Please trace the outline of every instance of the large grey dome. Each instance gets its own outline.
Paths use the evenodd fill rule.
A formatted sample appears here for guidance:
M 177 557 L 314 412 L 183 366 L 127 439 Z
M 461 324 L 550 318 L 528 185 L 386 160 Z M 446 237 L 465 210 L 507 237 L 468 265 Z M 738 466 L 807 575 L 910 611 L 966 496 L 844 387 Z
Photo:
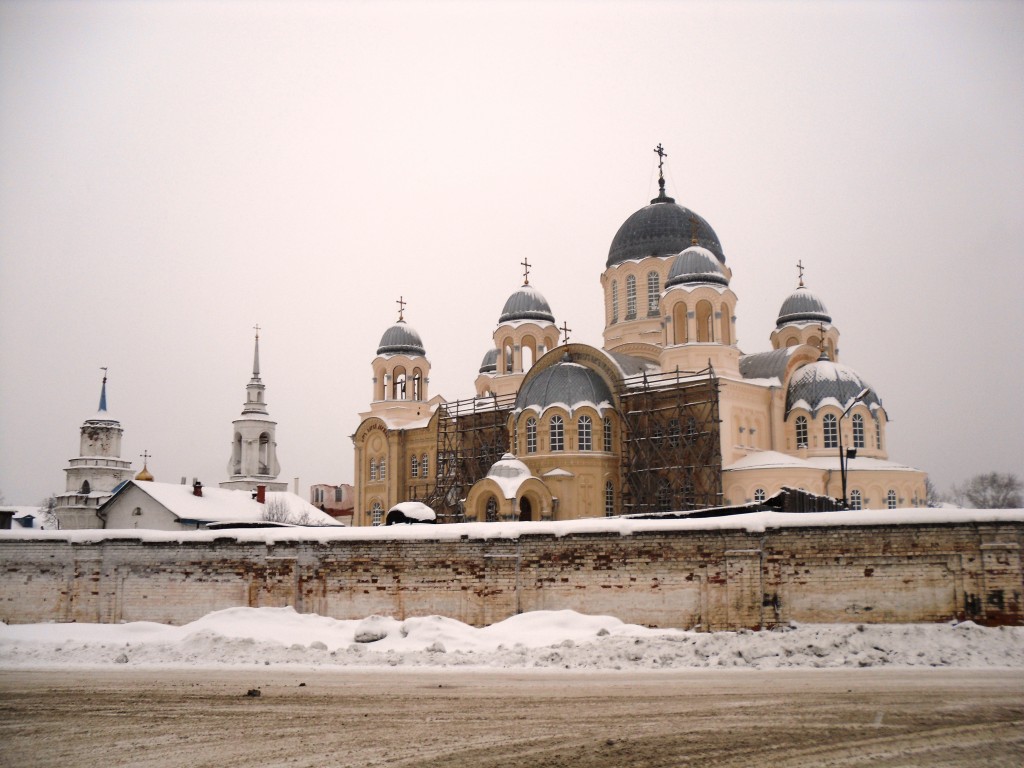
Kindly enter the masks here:
M 653 256 L 665 256 L 677 254 L 693 244 L 693 229 L 695 225 L 697 244 L 709 250 L 722 264 L 726 260 L 717 235 L 705 219 L 667 197 L 660 197 L 652 200 L 651 204 L 632 214 L 621 226 L 612 241 L 606 265 L 610 267 L 621 262 Z
M 700 246 L 690 246 L 676 257 L 670 270 L 666 283 L 666 288 L 681 284 L 702 283 L 712 283 L 727 286 L 730 282 L 722 270 L 720 263 L 711 251 Z
M 554 317 L 548 303 L 541 293 L 532 286 L 525 284 L 513 293 L 506 301 L 498 323 L 520 320 L 536 320 L 554 323 Z
M 593 370 L 579 364 L 564 360 L 542 371 L 523 386 L 518 393 L 515 407 L 517 411 L 532 407 L 541 410 L 553 404 L 563 404 L 571 408 L 582 403 L 591 403 L 595 405 L 613 401 L 612 393 L 604 380 Z
M 786 413 L 799 406 L 814 413 L 824 405 L 833 405 L 843 410 L 850 406 L 860 392 L 867 389 L 867 393 L 861 401 L 870 408 L 881 407 L 881 402 L 872 388 L 852 368 L 824 359 L 804 366 L 797 370 L 790 382 L 787 390 Z
M 778 329 L 789 323 L 810 322 L 822 322 L 831 323 L 832 319 L 822 300 L 806 288 L 802 286 L 795 290 L 783 303 L 780 309 L 776 324 Z
M 384 332 L 377 350 L 377 355 L 396 354 L 403 354 L 413 356 L 425 356 L 425 351 L 422 340 L 417 332 L 402 320 L 400 320 Z

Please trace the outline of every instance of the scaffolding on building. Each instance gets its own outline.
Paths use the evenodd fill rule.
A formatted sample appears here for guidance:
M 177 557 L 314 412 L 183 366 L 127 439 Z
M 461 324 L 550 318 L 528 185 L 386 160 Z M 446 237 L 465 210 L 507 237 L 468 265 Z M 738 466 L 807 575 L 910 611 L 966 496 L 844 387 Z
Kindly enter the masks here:
M 471 486 L 486 475 L 490 468 L 511 447 L 508 429 L 508 418 L 515 404 L 516 394 L 472 398 L 444 403 L 439 407 L 434 485 L 422 500 L 434 510 L 439 523 L 463 522 L 465 517 L 462 503 Z
M 621 449 L 622 514 L 628 514 L 708 508 L 721 505 L 723 500 L 719 405 L 719 381 L 711 365 L 705 370 L 694 372 L 645 373 L 626 378 L 620 385 L 619 396 L 622 410 Z

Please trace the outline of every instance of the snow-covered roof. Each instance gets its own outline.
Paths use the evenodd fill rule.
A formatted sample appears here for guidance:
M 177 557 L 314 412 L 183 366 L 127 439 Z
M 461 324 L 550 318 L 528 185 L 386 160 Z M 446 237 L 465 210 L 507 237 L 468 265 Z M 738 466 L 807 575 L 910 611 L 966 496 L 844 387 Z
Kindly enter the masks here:
M 793 353 L 797 351 L 798 347 L 792 346 L 765 352 L 749 354 L 741 356 L 739 362 L 740 372 L 744 379 L 776 379 L 780 381 L 784 378 L 786 370 Z
M 284 505 L 292 521 L 307 520 L 310 525 L 339 526 L 336 520 L 292 492 L 266 492 L 266 504 L 261 504 L 253 498 L 250 491 L 203 487 L 201 496 L 195 496 L 192 486 L 187 485 L 146 481 L 138 482 L 133 481 L 126 485 L 136 488 L 152 498 L 180 519 L 199 522 L 241 522 L 261 520 L 270 504 Z M 107 503 L 113 504 L 124 490 Z
M 775 451 L 756 451 L 745 456 L 737 461 L 723 467 L 723 471 L 733 471 L 755 469 L 777 468 L 827 470 L 840 471 L 838 452 L 833 456 L 822 456 L 803 458 Z M 847 465 L 848 471 L 904 471 L 915 472 L 920 470 L 903 464 L 875 458 L 859 457 L 849 459 Z
M 509 499 L 516 498 L 519 487 L 533 475 L 526 464 L 509 453 L 505 453 L 500 460 L 494 463 L 487 473 L 487 477 L 495 482 L 501 489 L 504 498 Z
M 421 521 L 432 521 L 436 520 L 436 514 L 433 509 L 421 502 L 415 501 L 401 502 L 392 506 L 389 512 L 397 511 L 402 513 L 406 518 Z

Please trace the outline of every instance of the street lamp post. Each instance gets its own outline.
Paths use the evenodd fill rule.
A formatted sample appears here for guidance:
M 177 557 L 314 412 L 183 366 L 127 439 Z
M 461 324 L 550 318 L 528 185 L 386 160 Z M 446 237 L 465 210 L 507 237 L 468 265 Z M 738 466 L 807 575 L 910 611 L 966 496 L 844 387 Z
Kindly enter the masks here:
M 837 424 L 840 467 L 842 490 L 842 504 L 844 509 L 848 508 L 847 493 L 847 483 L 848 461 L 852 458 L 856 458 L 857 447 L 847 449 L 845 453 L 843 448 L 842 427 L 842 421 L 849 414 L 853 407 L 865 397 L 869 393 L 869 388 L 864 388 L 859 392 L 841 415 Z

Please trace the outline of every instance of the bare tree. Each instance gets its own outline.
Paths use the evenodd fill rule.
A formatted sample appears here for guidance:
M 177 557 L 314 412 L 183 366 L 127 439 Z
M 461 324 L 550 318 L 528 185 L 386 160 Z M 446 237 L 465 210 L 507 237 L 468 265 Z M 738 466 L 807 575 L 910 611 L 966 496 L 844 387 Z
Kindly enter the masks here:
M 930 477 L 926 477 L 925 484 L 925 502 L 927 507 L 937 507 L 948 500 L 946 495 L 942 493 L 932 481 Z
M 980 509 L 992 509 L 1019 508 L 1024 506 L 1024 498 L 1021 493 L 1024 488 L 1021 481 L 1015 474 L 993 472 L 976 475 L 961 485 L 953 485 L 952 498 L 959 503 Z
M 261 519 L 266 521 L 286 523 L 290 521 L 291 514 L 287 502 L 278 498 L 272 498 L 265 502 L 262 514 Z
M 60 527 L 56 513 L 57 501 L 56 495 L 51 495 L 41 501 L 39 505 L 40 515 L 42 526 L 47 529 L 56 529 Z

